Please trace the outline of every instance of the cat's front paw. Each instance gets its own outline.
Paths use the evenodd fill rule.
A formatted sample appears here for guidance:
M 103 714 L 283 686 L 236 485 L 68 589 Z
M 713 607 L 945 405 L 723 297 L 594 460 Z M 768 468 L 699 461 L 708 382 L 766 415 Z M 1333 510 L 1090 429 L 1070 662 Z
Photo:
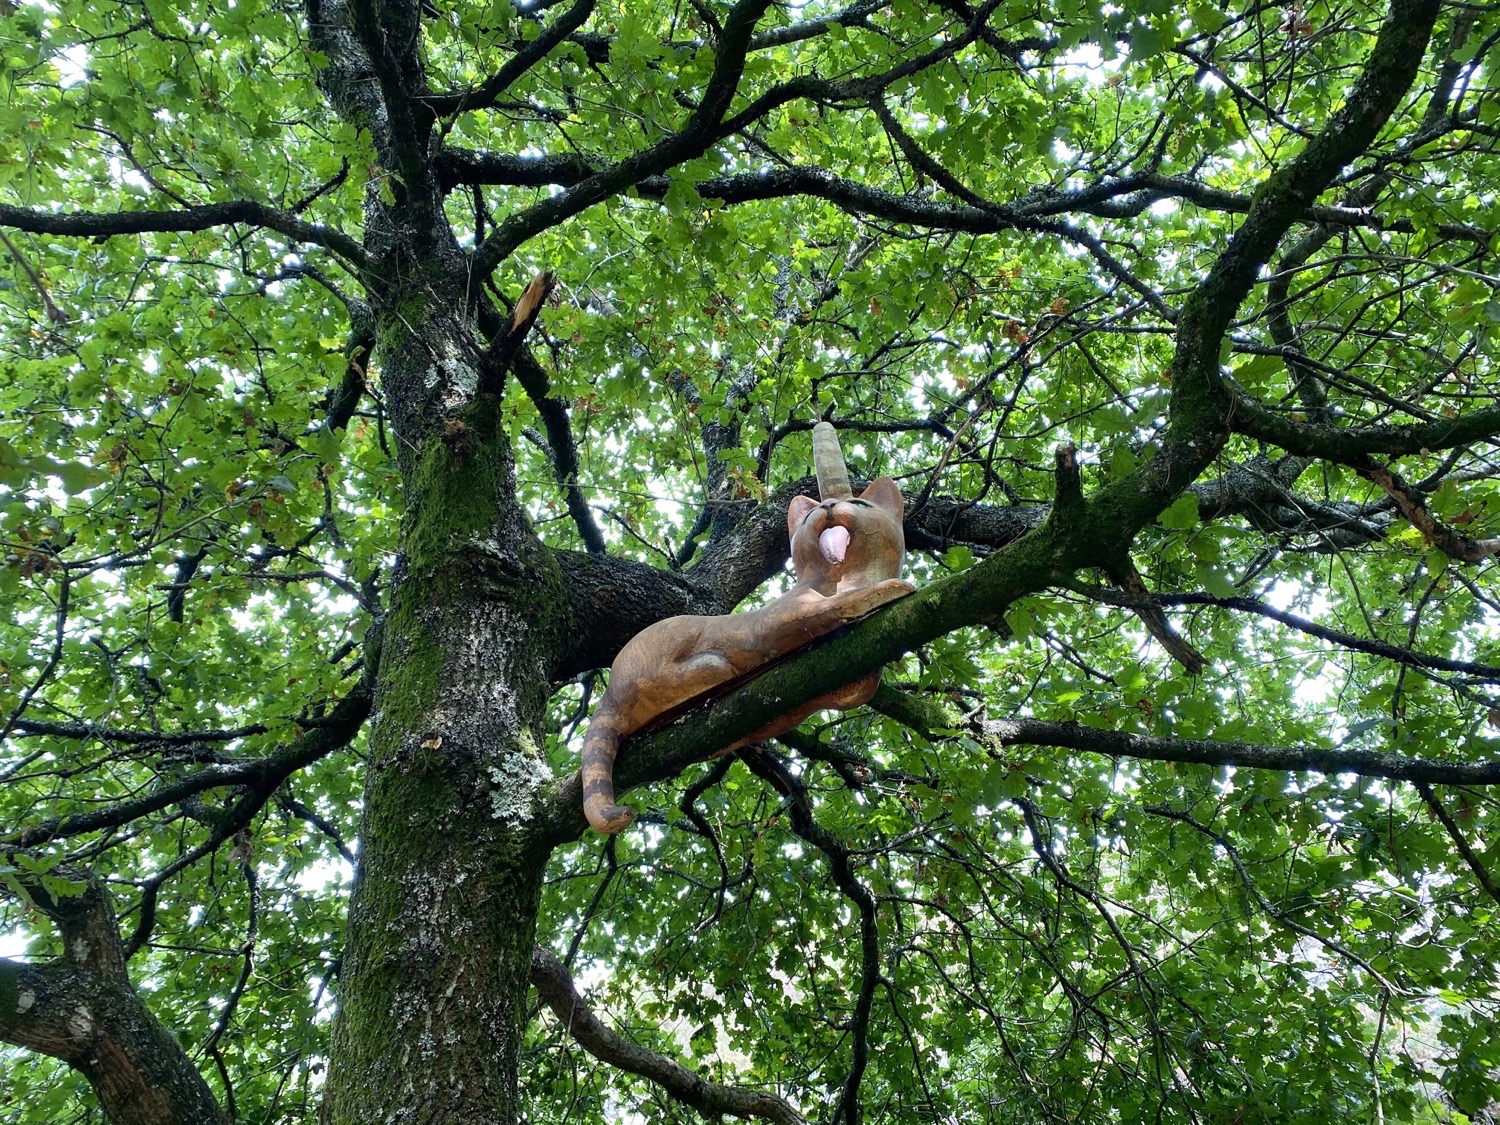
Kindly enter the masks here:
M 872 608 L 885 605 L 914 593 L 917 588 L 911 583 L 903 579 L 896 578 L 884 580 L 869 587 L 864 591 L 869 597 L 868 605 Z
M 845 622 L 856 620 L 885 605 L 915 592 L 916 586 L 901 579 L 887 579 L 868 587 L 851 592 L 840 608 L 840 615 Z

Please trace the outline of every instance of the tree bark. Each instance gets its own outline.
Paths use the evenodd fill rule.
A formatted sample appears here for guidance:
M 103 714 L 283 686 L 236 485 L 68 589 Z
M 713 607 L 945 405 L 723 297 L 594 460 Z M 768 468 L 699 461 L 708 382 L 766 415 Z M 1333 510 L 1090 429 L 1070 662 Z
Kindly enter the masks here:
M 80 895 L 52 895 L 37 881 L 23 879 L 33 903 L 56 922 L 63 942 L 64 956 L 43 965 L 0 959 L 0 1040 L 54 1057 L 77 1069 L 90 1083 L 108 1120 L 115 1125 L 227 1125 L 228 1120 L 196 1067 L 171 1032 L 157 1020 L 130 982 L 112 904 L 102 885 L 88 880 Z M 70 873 L 57 869 L 54 874 L 66 877 Z
M 350 914 L 327 1102 L 332 1122 L 413 1121 L 513 1122 L 517 1116 L 517 1068 L 545 852 L 533 834 L 538 792 L 549 776 L 542 758 L 541 725 L 563 602 L 558 568 L 514 505 L 509 451 L 498 423 L 499 401 L 485 394 L 445 436 L 426 439 L 407 474 L 409 509 L 402 528 L 400 572 L 383 643 L 361 834 L 362 847 Z

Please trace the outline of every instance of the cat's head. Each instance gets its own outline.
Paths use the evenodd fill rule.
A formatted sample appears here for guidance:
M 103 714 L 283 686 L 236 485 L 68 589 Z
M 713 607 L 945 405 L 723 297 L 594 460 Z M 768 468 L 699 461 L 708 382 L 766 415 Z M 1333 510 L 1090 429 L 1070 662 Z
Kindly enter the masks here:
M 817 586 L 823 593 L 864 587 L 900 575 L 904 551 L 903 502 L 899 487 L 888 477 L 877 478 L 858 497 L 820 501 L 801 495 L 792 498 L 787 515 L 794 567 L 800 584 Z

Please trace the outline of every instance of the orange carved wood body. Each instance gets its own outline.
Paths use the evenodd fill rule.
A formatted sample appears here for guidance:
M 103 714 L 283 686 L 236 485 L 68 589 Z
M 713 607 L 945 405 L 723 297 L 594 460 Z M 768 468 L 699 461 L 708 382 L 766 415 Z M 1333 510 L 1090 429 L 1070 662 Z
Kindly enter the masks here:
M 797 584 L 761 608 L 720 616 L 678 616 L 655 623 L 632 638 L 615 658 L 608 687 L 585 734 L 581 767 L 585 813 L 591 825 L 601 833 L 615 834 L 629 825 L 635 814 L 614 802 L 613 765 L 621 741 L 658 719 L 730 681 L 749 677 L 756 669 L 915 590 L 899 577 L 904 552 L 903 503 L 898 486 L 886 476 L 876 480 L 858 497 L 851 497 L 831 425 L 820 423 L 815 438 L 823 502 L 799 495 L 789 504 L 788 525 Z M 846 709 L 866 703 L 878 687 L 879 672 L 790 711 L 725 751 L 789 730 L 815 711 L 826 708 Z M 836 467 L 826 461 L 829 444 L 837 457 Z

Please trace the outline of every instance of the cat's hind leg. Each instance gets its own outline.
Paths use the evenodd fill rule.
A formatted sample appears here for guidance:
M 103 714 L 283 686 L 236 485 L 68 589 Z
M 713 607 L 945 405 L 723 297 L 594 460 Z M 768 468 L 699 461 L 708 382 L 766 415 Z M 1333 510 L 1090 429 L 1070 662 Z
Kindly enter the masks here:
M 616 804 L 613 776 L 615 759 L 621 741 L 661 715 L 735 677 L 736 667 L 720 652 L 708 651 L 691 654 L 688 658 L 664 662 L 650 677 L 643 677 L 622 691 L 613 679 L 585 735 L 582 758 L 582 777 L 585 813 L 592 827 L 603 834 L 615 834 L 628 827 L 636 815 L 629 807 Z M 615 676 L 623 682 L 627 678 L 617 670 Z

